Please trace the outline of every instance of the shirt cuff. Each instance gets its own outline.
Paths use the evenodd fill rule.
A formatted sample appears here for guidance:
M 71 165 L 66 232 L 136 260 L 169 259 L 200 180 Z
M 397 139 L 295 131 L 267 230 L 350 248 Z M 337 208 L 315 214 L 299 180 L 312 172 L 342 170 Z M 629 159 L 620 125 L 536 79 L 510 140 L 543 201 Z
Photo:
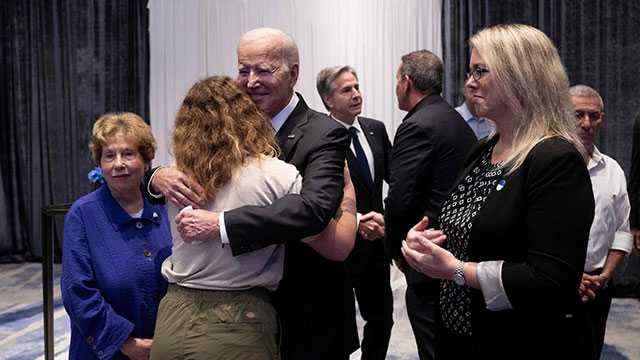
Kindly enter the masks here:
M 503 261 L 486 261 L 478 263 L 476 271 L 481 290 L 486 304 L 486 308 L 491 311 L 499 311 L 513 308 L 506 294 L 502 281 L 501 273 L 502 269 Z
M 229 239 L 227 235 L 226 228 L 224 220 L 224 212 L 220 212 L 219 215 L 219 219 L 220 235 L 222 246 L 229 244 Z
M 610 249 L 622 251 L 629 255 L 633 247 L 633 235 L 629 232 L 619 230 L 615 232 L 614 239 L 610 247 Z
M 360 220 L 360 219 L 362 215 L 361 213 L 357 212 L 356 215 L 356 230 L 359 230 Z
M 163 194 L 157 194 L 153 192 L 152 185 L 153 180 L 158 170 L 159 170 L 164 167 L 163 166 L 159 166 L 153 173 L 151 176 L 147 185 L 147 191 L 149 195 L 156 199 L 161 199 L 163 196 Z

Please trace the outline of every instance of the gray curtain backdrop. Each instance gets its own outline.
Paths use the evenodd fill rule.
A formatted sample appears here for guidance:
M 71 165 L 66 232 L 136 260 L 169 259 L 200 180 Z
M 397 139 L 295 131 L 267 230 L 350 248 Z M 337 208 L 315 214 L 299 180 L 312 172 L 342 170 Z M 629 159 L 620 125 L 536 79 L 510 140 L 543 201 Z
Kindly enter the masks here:
M 534 26 L 545 32 L 556 44 L 572 85 L 580 83 L 593 87 L 602 95 L 605 105 L 606 118 L 597 143 L 598 148 L 604 153 L 616 159 L 628 175 L 630 168 L 632 125 L 634 116 L 640 111 L 640 77 L 638 68 L 640 63 L 640 1 L 611 0 L 607 1 L 586 0 L 582 1 L 576 0 L 557 1 L 547 0 L 531 1 L 499 0 L 443 0 L 443 53 L 445 68 L 445 97 L 452 104 L 459 105 L 463 100 L 461 91 L 470 55 L 467 40 L 472 34 L 485 27 L 501 23 L 522 23 Z M 636 286 L 640 281 L 640 262 L 636 256 L 631 256 L 618 280 L 626 287 Z
M 2 40 L 0 47 L 0 222 L 0 260 L 40 257 L 42 253 L 42 242 L 40 217 L 42 205 L 71 202 L 91 189 L 86 175 L 93 167 L 87 147 L 93 122 L 102 114 L 109 111 L 133 111 L 146 118 L 148 114 L 148 14 L 146 1 L 112 0 L 83 1 L 61 0 L 48 1 L 32 0 L 5 0 L 0 3 L 0 29 Z

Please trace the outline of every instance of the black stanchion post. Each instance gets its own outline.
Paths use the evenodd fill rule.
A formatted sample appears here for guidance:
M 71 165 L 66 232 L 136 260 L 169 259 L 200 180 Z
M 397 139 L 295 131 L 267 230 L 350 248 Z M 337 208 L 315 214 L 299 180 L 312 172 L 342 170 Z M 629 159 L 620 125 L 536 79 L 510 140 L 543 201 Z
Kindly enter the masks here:
M 54 327 L 53 314 L 54 310 L 53 301 L 53 271 L 54 257 L 55 235 L 55 229 L 54 222 L 55 216 L 66 214 L 71 204 L 58 204 L 56 205 L 46 206 L 42 208 L 42 218 L 43 254 L 42 268 L 43 270 L 42 278 L 43 288 L 43 304 L 45 355 L 45 360 L 54 360 Z

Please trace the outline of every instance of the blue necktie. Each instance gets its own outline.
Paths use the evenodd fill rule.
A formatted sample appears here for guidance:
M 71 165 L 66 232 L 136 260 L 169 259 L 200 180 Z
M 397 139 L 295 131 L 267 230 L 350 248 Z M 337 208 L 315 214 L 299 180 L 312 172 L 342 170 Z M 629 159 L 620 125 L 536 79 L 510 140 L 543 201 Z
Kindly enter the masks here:
M 355 151 L 356 159 L 360 170 L 362 175 L 370 185 L 373 183 L 370 168 L 364 151 L 359 141 L 358 136 L 358 130 L 354 127 L 350 127 L 349 131 Z

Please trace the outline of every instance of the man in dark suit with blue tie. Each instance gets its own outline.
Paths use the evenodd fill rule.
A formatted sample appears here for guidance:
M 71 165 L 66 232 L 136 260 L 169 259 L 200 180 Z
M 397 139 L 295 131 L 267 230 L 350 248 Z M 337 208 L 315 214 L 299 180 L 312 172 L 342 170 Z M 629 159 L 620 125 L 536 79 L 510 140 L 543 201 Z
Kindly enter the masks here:
M 474 133 L 461 117 L 440 95 L 442 90 L 443 66 L 438 56 L 426 50 L 420 50 L 404 55 L 396 76 L 396 92 L 399 108 L 408 112 L 396 132 L 391 153 L 389 191 L 385 202 L 386 240 L 387 250 L 404 274 L 407 280 L 406 303 L 408 316 L 416 339 L 420 360 L 433 359 L 436 345 L 436 306 L 438 302 L 439 282 L 415 271 L 406 264 L 400 250 L 401 244 L 411 227 L 427 215 L 432 227 L 438 228 L 438 217 L 442 203 L 447 197 L 468 152 L 477 140 Z
M 385 360 L 393 323 L 393 301 L 390 283 L 390 260 L 385 254 L 383 241 L 384 231 L 382 192 L 382 181 L 388 179 L 388 158 L 391 146 L 384 124 L 377 120 L 358 116 L 362 109 L 362 99 L 357 75 L 354 69 L 349 66 L 337 66 L 324 69 L 319 74 L 317 80 L 317 89 L 331 117 L 349 131 L 351 138 L 350 151 L 347 151 L 347 162 L 356 194 L 359 227 L 354 248 L 347 260 L 347 267 L 365 325 L 361 347 L 363 360 Z

